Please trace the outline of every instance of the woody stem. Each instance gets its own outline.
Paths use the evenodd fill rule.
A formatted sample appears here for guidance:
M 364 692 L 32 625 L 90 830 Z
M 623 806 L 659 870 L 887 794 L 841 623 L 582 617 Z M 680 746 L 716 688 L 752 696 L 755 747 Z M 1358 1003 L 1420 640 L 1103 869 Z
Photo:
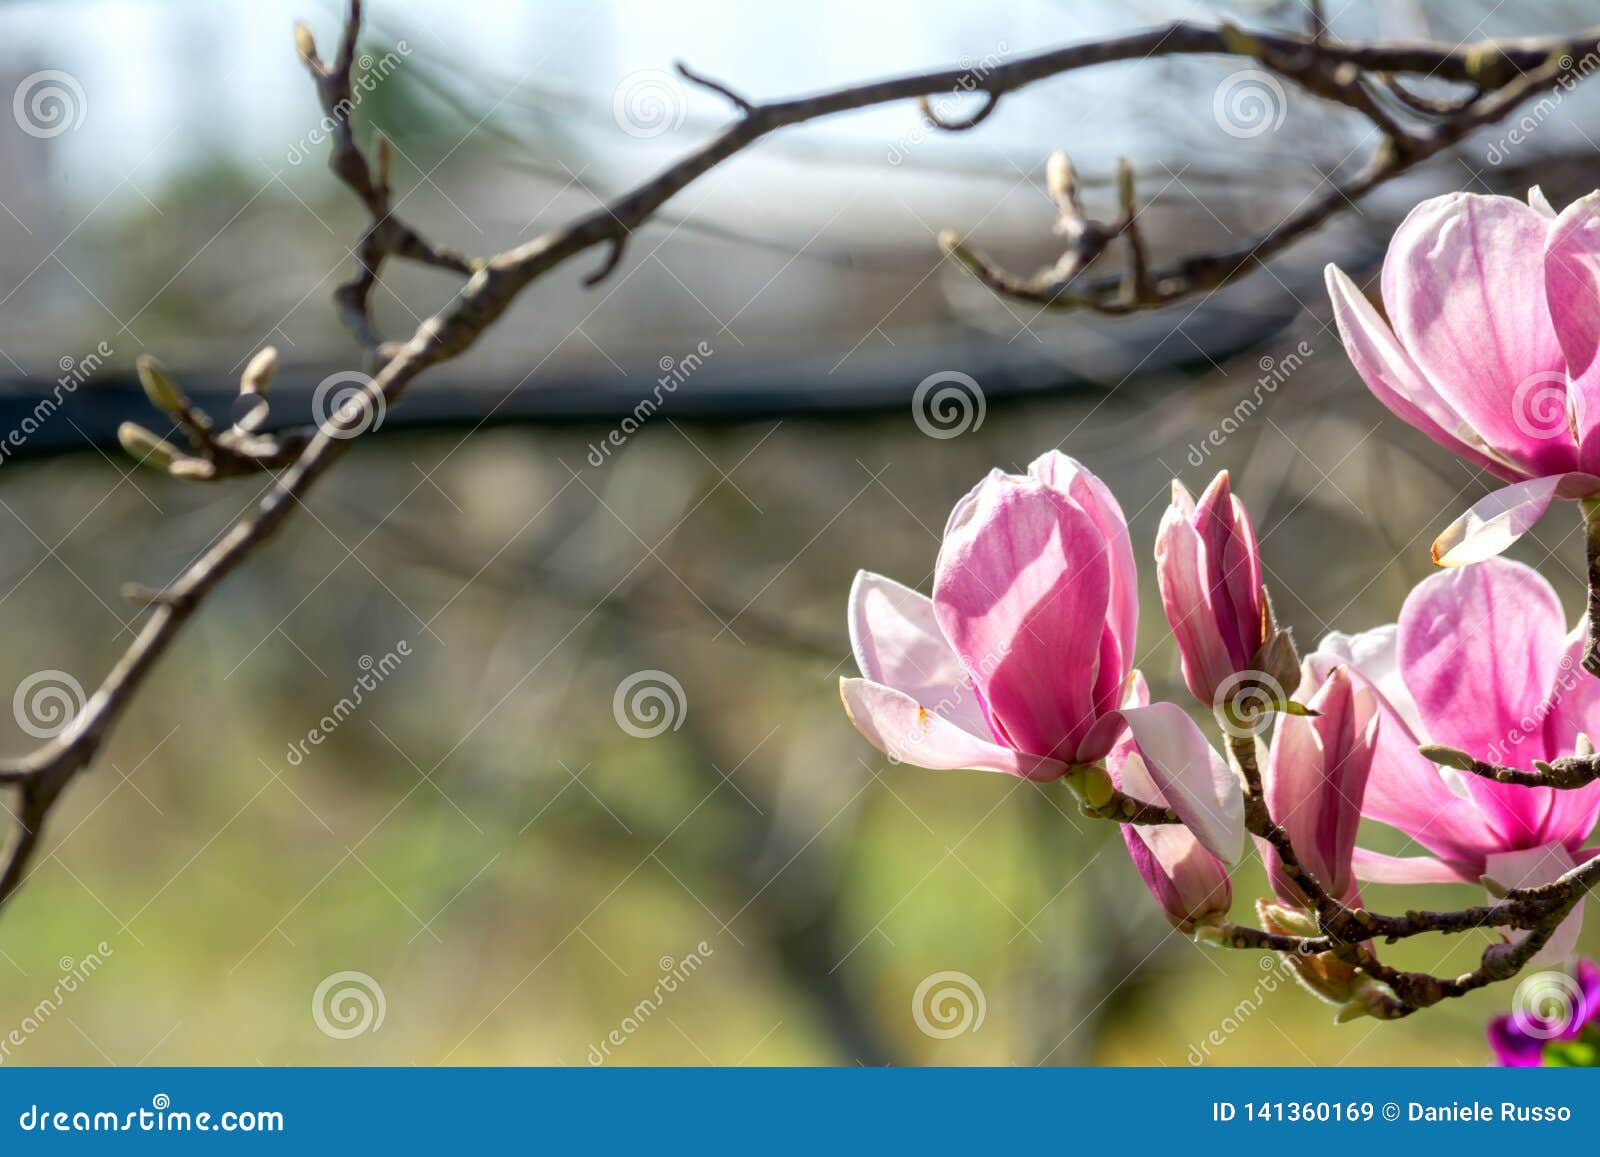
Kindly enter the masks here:
M 1600 677 L 1600 494 L 1581 499 L 1580 506 L 1584 521 L 1587 565 L 1587 607 L 1588 637 L 1582 660 L 1583 667 L 1592 675 Z

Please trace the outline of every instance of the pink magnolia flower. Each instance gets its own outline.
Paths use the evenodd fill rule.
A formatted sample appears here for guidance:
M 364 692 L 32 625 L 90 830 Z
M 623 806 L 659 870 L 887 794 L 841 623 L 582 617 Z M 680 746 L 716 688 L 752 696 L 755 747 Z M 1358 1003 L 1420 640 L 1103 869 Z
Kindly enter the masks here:
M 1377 693 L 1352 679 L 1347 666 L 1333 666 L 1306 701 L 1315 716 L 1280 715 L 1263 778 L 1267 807 L 1274 820 L 1287 832 L 1301 865 L 1323 884 L 1328 893 L 1348 905 L 1359 905 L 1360 897 L 1352 861 L 1366 787 L 1375 754 L 1379 721 Z M 1306 907 L 1307 899 L 1292 879 L 1285 874 L 1277 852 L 1266 849 L 1270 880 L 1277 895 L 1287 903 Z M 1302 694 L 1310 690 L 1318 680 L 1313 672 L 1302 681 Z
M 1192 934 L 1198 925 L 1226 916 L 1233 902 L 1228 867 L 1205 847 L 1185 825 L 1152 825 L 1121 824 L 1122 835 L 1138 873 L 1170 922 L 1179 930 Z M 1114 784 L 1128 794 L 1151 803 L 1167 804 L 1166 796 L 1155 781 L 1134 736 L 1127 732 L 1111 750 L 1106 763 Z M 1141 675 L 1135 671 L 1126 705 L 1136 707 L 1149 705 L 1149 691 Z
M 1137 631 L 1137 588 L 1132 549 L 1122 511 L 1104 484 L 1077 462 L 1054 451 L 1034 461 L 1024 477 L 994 471 L 958 502 L 947 523 L 935 570 L 933 599 L 880 576 L 862 572 L 851 590 L 849 617 L 852 645 L 864 678 L 841 679 L 841 695 L 852 722 L 871 743 L 893 758 L 932 769 L 978 768 L 1039 780 L 1060 778 L 1072 765 L 1103 760 L 1125 727 L 1135 735 L 1168 803 L 1207 847 L 1224 860 L 1237 860 L 1243 841 L 1242 799 L 1232 774 L 1187 715 L 1172 703 L 1124 707 Z
M 1426 200 L 1413 209 L 1393 235 L 1382 270 L 1381 289 L 1388 325 L 1343 271 L 1328 265 L 1327 281 L 1341 338 L 1355 367 L 1373 394 L 1392 412 L 1462 458 L 1512 484 L 1481 500 L 1439 536 L 1434 545 L 1435 562 L 1451 567 L 1499 554 L 1533 525 L 1555 498 L 1578 499 L 1600 490 L 1600 192 L 1578 200 L 1557 215 L 1536 187 L 1526 204 L 1513 198 L 1457 193 Z
M 1191 693 L 1203 703 L 1214 706 L 1229 677 L 1252 668 L 1267 631 L 1259 552 L 1251 520 L 1242 503 L 1231 494 L 1227 470 L 1218 474 L 1196 503 L 1179 481 L 1172 482 L 1172 501 L 1162 519 L 1155 550 L 1158 582 L 1165 614 L 1178 642 L 1184 679 Z
M 1578 734 L 1600 735 L 1600 684 L 1577 666 L 1587 631 L 1581 624 L 1569 634 L 1554 590 L 1535 570 L 1503 559 L 1435 574 L 1416 586 L 1405 601 L 1397 624 L 1353 636 L 1330 635 L 1306 663 L 1313 675 L 1343 663 L 1379 693 L 1376 750 L 1362 805 L 1365 816 L 1403 831 L 1429 854 L 1392 857 L 1357 848 L 1353 860 L 1360 878 L 1378 883 L 1487 882 L 1505 889 L 1548 883 L 1600 851 L 1583 847 L 1600 817 L 1600 782 L 1575 790 L 1523 787 L 1438 767 L 1418 753 L 1418 744 L 1444 744 L 1503 765 L 1524 768 L 1574 752 Z M 1543 961 L 1570 956 L 1582 921 L 1581 904 L 1540 954 Z
M 1583 959 L 1578 961 L 1572 977 L 1562 973 L 1544 974 L 1545 979 L 1531 978 L 1523 983 L 1535 985 L 1526 1007 L 1516 1007 L 1513 1012 L 1493 1017 L 1487 1027 L 1487 1035 L 1498 1064 L 1507 1067 L 1538 1067 L 1544 1064 L 1546 1047 L 1567 1045 L 1587 1035 L 1600 1044 L 1600 968 L 1593 960 Z M 1517 1004 L 1524 1004 L 1523 990 L 1519 987 Z

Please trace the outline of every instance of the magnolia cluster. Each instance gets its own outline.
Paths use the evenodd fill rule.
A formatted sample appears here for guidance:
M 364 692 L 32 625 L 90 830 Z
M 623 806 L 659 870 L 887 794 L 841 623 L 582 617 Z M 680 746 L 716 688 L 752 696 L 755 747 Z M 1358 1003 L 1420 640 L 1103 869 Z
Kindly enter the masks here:
M 1587 497 L 1600 483 L 1600 194 L 1556 214 L 1536 191 L 1528 200 L 1456 195 L 1421 204 L 1397 232 L 1382 273 L 1386 322 L 1343 273 L 1330 267 L 1329 282 L 1341 335 L 1358 373 L 1392 411 L 1471 462 L 1511 482 L 1442 535 L 1434 556 L 1449 566 L 1416 585 L 1389 626 L 1325 637 L 1303 660 L 1274 620 L 1251 516 L 1219 473 L 1196 501 L 1178 484 L 1153 546 L 1156 579 L 1189 694 L 1216 713 L 1225 744 L 1264 744 L 1263 802 L 1308 871 L 1336 901 L 1358 907 L 1362 882 L 1486 884 L 1493 892 L 1550 882 L 1600 850 L 1584 848 L 1600 813 L 1600 782 L 1573 791 L 1509 784 L 1436 766 L 1418 748 L 1443 745 L 1526 769 L 1584 749 L 1600 729 L 1600 682 L 1577 668 L 1587 630 L 1567 628 L 1555 591 L 1534 569 L 1494 557 L 1557 497 Z M 933 769 L 976 768 L 1039 780 L 1064 779 L 1094 805 L 1105 785 L 1174 813 L 1181 822 L 1122 825 L 1135 868 L 1175 927 L 1204 936 L 1223 922 L 1233 903 L 1230 873 L 1248 847 L 1241 778 L 1180 704 L 1154 701 L 1134 662 L 1139 609 L 1135 553 L 1121 508 L 1105 484 L 1076 460 L 1052 451 L 1019 476 L 994 471 L 956 504 L 943 533 L 930 598 L 880 575 L 859 574 L 849 601 L 850 634 L 862 677 L 842 680 L 844 705 L 861 734 L 894 759 Z M 1262 847 L 1276 899 L 1259 907 L 1269 930 L 1315 932 L 1307 898 L 1267 844 Z M 1363 818 L 1400 831 L 1416 854 L 1383 855 L 1356 844 Z M 1545 945 L 1540 960 L 1570 957 L 1582 916 L 1580 904 Z M 1344 1002 L 1364 999 L 1359 976 L 1308 975 L 1324 995 Z

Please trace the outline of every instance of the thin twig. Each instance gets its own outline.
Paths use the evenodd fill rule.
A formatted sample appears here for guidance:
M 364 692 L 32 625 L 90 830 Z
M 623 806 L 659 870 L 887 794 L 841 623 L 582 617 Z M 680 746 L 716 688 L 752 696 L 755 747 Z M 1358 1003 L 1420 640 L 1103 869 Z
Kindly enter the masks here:
M 675 69 L 685 79 L 725 98 L 743 113 L 750 113 L 755 106 L 747 99 L 727 85 L 698 73 L 682 62 L 676 62 Z
M 1232 46 L 1319 96 L 1359 112 L 1380 130 L 1380 141 L 1360 171 L 1346 182 L 1329 182 L 1324 192 L 1306 199 L 1292 215 L 1242 245 L 1226 251 L 1192 255 L 1142 277 L 1143 289 L 1130 299 L 1124 276 L 1083 276 L 1127 226 L 1092 229 L 1074 242 L 1056 265 L 1027 277 L 1008 272 L 950 229 L 940 235 L 941 245 L 979 280 L 1000 295 L 1054 310 L 1086 309 L 1112 316 L 1156 308 L 1229 285 L 1318 229 L 1374 189 L 1451 146 L 1481 126 L 1500 120 L 1518 105 L 1573 72 L 1573 55 L 1586 44 L 1557 49 L 1526 73 L 1511 77 L 1479 60 L 1476 75 L 1456 78 L 1477 80 L 1484 92 L 1439 123 L 1405 129 L 1392 119 L 1373 98 L 1364 70 L 1388 55 L 1368 47 L 1309 40 L 1296 42 L 1292 54 L 1278 37 L 1234 35 Z M 1479 45 L 1496 66 L 1509 59 Z M 1454 74 L 1441 59 L 1437 75 Z
M 1500 783 L 1532 788 L 1542 787 L 1563 790 L 1572 790 L 1582 788 L 1600 779 L 1600 757 L 1593 754 L 1568 756 L 1549 762 L 1539 761 L 1533 771 L 1499 765 L 1475 757 L 1461 750 L 1441 745 L 1425 745 L 1420 750 L 1423 755 L 1435 763 Z
M 352 0 L 334 62 L 323 63 L 308 29 L 297 25 L 296 43 L 334 127 L 331 168 L 367 208 L 371 219 L 357 246 L 359 272 L 335 292 L 336 307 L 368 357 L 375 374 L 355 399 L 370 406 L 397 401 L 417 375 L 469 348 L 529 284 L 584 251 L 606 243 L 612 247 L 601 276 L 615 268 L 625 239 L 687 185 L 775 130 L 851 110 L 971 88 L 969 69 L 940 70 L 756 105 L 724 86 L 688 72 L 684 75 L 732 100 L 742 115 L 722 132 L 622 197 L 484 262 L 433 245 L 391 212 L 389 145 L 380 140 L 374 167 L 357 146 L 349 118 L 361 5 Z M 1415 73 L 1479 86 L 1485 93 L 1445 124 L 1388 136 L 1360 176 L 1314 200 L 1263 236 L 1232 252 L 1191 257 L 1165 270 L 1150 269 L 1129 296 L 1120 278 L 1055 291 L 1050 304 L 1085 304 L 1111 312 L 1148 308 L 1228 283 L 1346 207 L 1345 203 L 1503 114 L 1570 71 L 1571 59 L 1596 50 L 1600 35 L 1466 45 L 1335 42 L 1318 35 L 1244 34 L 1233 28 L 1180 24 L 1049 51 L 998 64 L 984 76 L 985 115 L 1002 96 L 1048 77 L 1104 63 L 1177 55 L 1220 54 L 1252 58 L 1324 96 L 1375 116 L 1361 73 Z M 272 488 L 156 597 L 136 637 L 64 732 L 25 757 L 0 764 L 0 780 L 19 792 L 18 829 L 0 877 L 0 905 L 9 900 L 22 880 L 53 805 L 77 774 L 91 763 L 134 693 L 205 598 L 284 524 L 309 490 L 361 433 L 362 406 L 345 404 L 328 417 L 294 454 Z M 370 298 L 384 261 L 391 256 L 451 271 L 467 278 L 460 292 L 401 345 L 384 343 L 370 320 Z M 1483 982 L 1521 966 L 1600 873 L 1596 860 L 1546 888 L 1513 893 L 1520 917 L 1536 925 L 1522 944 L 1484 959 Z M 1069 231 L 1072 246 L 1054 270 L 1062 288 L 1081 273 L 1108 243 L 1133 227 L 1131 188 L 1122 222 L 1103 230 L 1081 217 Z M 1327 937 L 1343 944 L 1365 926 L 1302 871 L 1299 881 L 1317 904 Z M 1252 830 L 1273 842 L 1286 864 L 1295 863 L 1292 847 L 1257 802 Z M 1395 987 L 1425 998 L 1424 982 L 1395 972 Z M 1135 819 L 1149 806 L 1134 803 Z M 1257 773 L 1250 793 L 1261 794 Z
M 1579 501 L 1585 528 L 1587 593 L 1586 618 L 1588 626 L 1588 637 L 1582 659 L 1582 667 L 1592 675 L 1600 677 L 1600 500 L 1592 496 Z
M 932 126 L 946 132 L 964 132 L 972 129 L 983 123 L 995 111 L 999 103 L 999 93 L 985 92 L 983 104 L 973 113 L 963 118 L 955 119 L 946 118 L 936 112 L 927 96 L 918 97 L 919 109 Z

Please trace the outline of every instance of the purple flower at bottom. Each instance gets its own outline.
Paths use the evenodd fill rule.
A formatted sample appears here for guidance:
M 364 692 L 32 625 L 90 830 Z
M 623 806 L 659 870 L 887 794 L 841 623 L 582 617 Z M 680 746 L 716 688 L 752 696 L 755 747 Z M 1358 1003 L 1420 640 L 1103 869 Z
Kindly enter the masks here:
M 1507 1067 L 1538 1067 L 1545 1063 L 1547 1046 L 1575 1041 L 1592 1026 L 1600 1027 L 1600 966 L 1585 958 L 1577 963 L 1574 976 L 1558 972 L 1539 973 L 1519 985 L 1512 1012 L 1494 1017 L 1487 1026 L 1487 1036 L 1498 1064 Z

